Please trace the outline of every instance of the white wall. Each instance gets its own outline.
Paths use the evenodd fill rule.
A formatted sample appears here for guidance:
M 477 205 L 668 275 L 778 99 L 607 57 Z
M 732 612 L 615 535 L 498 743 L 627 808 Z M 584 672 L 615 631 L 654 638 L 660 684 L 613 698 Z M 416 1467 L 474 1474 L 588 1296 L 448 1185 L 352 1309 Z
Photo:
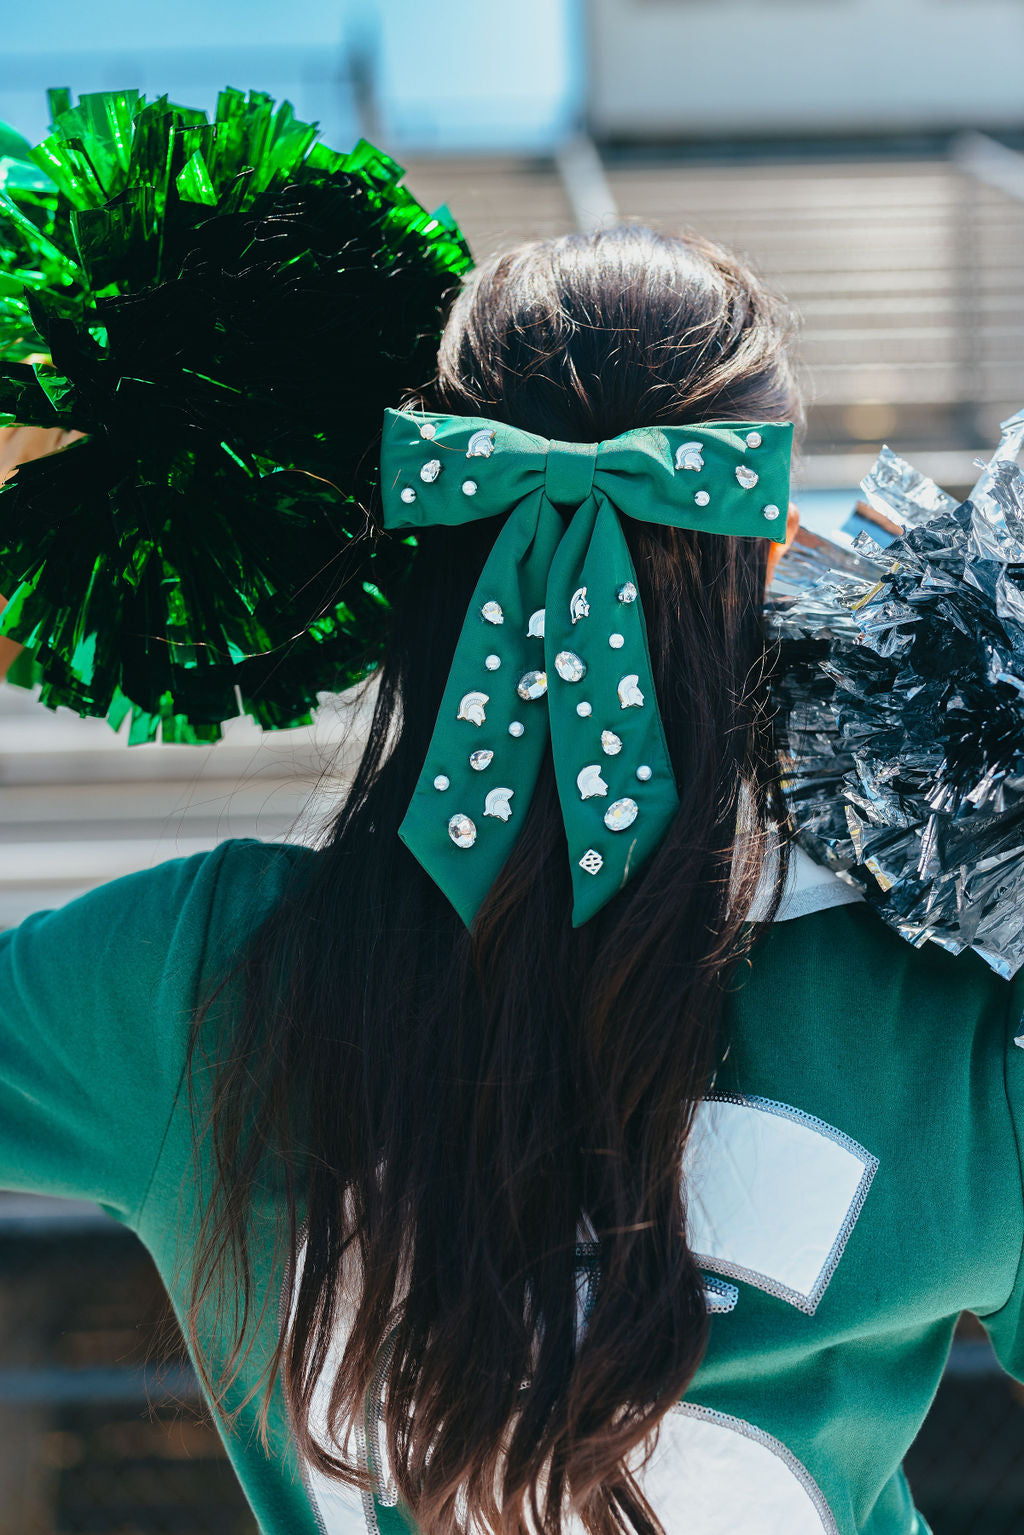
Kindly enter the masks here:
M 1024 7 L 1019 0 L 588 0 L 591 122 L 598 133 L 648 137 L 937 128 L 1024 123 Z

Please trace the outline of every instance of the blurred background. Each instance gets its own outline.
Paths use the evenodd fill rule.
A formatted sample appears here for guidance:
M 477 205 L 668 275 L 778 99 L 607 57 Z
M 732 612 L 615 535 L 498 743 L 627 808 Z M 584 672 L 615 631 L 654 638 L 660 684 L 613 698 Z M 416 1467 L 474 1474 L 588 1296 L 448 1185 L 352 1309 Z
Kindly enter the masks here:
M 811 409 L 797 493 L 805 520 L 820 528 L 849 528 L 859 481 L 884 440 L 953 492 L 967 490 L 1001 420 L 1024 402 L 1024 9 L 1019 0 L 521 0 L 311 0 L 287 7 L 264 0 L 179 0 L 168 8 L 117 0 L 16 7 L 0 5 L 0 116 L 36 142 L 46 134 L 45 88 L 65 84 L 76 93 L 130 86 L 210 109 L 225 84 L 285 97 L 339 149 L 365 134 L 404 163 L 410 188 L 427 207 L 449 202 L 478 257 L 524 236 L 591 227 L 619 216 L 702 231 L 741 252 L 795 308 Z M 94 1208 L 0 1193 L 0 1535 L 143 1535 L 255 1531 L 164 1316 L 161 1287 L 141 1246 Z M 329 699 L 312 729 L 271 736 L 236 720 L 215 748 L 127 746 L 103 724 L 43 711 L 28 693 L 0 690 L 0 926 L 70 898 L 104 879 L 238 835 L 305 839 L 341 790 L 359 725 L 359 702 Z M 1017 1535 L 1024 1526 L 1024 1394 L 1000 1373 L 977 1323 L 965 1317 L 937 1402 L 907 1466 L 916 1496 L 937 1535 Z

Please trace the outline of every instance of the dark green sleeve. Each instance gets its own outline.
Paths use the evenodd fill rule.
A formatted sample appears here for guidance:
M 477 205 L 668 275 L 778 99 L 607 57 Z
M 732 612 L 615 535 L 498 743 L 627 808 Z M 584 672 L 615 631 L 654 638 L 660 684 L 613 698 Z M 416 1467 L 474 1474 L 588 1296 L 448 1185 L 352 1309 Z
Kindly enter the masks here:
M 280 897 L 296 860 L 310 855 L 303 849 L 240 841 L 107 884 L 56 911 L 40 913 L 0 936 L 0 1188 L 97 1200 L 131 1225 L 144 1199 L 183 1076 L 190 1022 L 200 994 Z
M 1005 1370 L 1018 1380 L 1024 1381 L 1024 1049 L 1015 1042 L 1018 1038 L 1024 1041 L 1024 970 L 1007 989 L 1008 994 L 1005 1024 L 1005 1074 L 1006 1090 L 1015 1132 L 1018 1163 L 1021 1171 L 1021 1208 L 1016 1220 L 1021 1245 L 1015 1283 L 1007 1301 L 998 1311 L 982 1318 L 1000 1362 Z

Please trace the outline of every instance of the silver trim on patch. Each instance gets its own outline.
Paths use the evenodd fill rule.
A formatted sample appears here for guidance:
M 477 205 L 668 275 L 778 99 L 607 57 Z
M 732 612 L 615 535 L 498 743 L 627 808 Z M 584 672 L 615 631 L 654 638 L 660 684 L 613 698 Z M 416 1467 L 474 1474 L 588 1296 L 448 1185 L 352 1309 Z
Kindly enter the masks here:
M 761 1097 L 729 1093 L 711 1093 L 706 1096 L 706 1102 L 724 1102 L 757 1109 L 799 1123 L 823 1135 L 853 1155 L 864 1164 L 864 1171 L 829 1254 L 809 1295 L 794 1290 L 768 1275 L 695 1251 L 693 1256 L 702 1267 L 731 1279 L 737 1279 L 792 1305 L 807 1315 L 813 1315 L 836 1269 L 858 1218 L 880 1162 L 856 1141 L 818 1117 L 788 1105 Z
M 702 1274 L 706 1309 L 709 1315 L 727 1314 L 736 1308 L 739 1297 L 738 1287 L 711 1275 Z

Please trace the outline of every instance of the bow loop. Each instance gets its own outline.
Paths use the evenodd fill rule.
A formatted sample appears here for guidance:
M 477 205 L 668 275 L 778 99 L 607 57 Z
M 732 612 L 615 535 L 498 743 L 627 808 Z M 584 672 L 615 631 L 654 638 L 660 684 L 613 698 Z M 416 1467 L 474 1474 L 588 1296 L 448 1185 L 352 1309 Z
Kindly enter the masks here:
M 573 925 L 581 925 L 605 905 L 659 845 L 678 807 L 678 794 L 657 703 L 638 584 L 619 516 L 701 531 L 784 539 L 792 426 L 773 423 L 635 429 L 597 445 L 552 441 L 483 418 L 387 412 L 382 443 L 383 522 L 389 528 L 461 523 L 501 515 L 507 516 L 482 571 L 461 631 L 430 748 L 399 835 L 469 925 L 519 837 L 549 742 L 573 875 Z

